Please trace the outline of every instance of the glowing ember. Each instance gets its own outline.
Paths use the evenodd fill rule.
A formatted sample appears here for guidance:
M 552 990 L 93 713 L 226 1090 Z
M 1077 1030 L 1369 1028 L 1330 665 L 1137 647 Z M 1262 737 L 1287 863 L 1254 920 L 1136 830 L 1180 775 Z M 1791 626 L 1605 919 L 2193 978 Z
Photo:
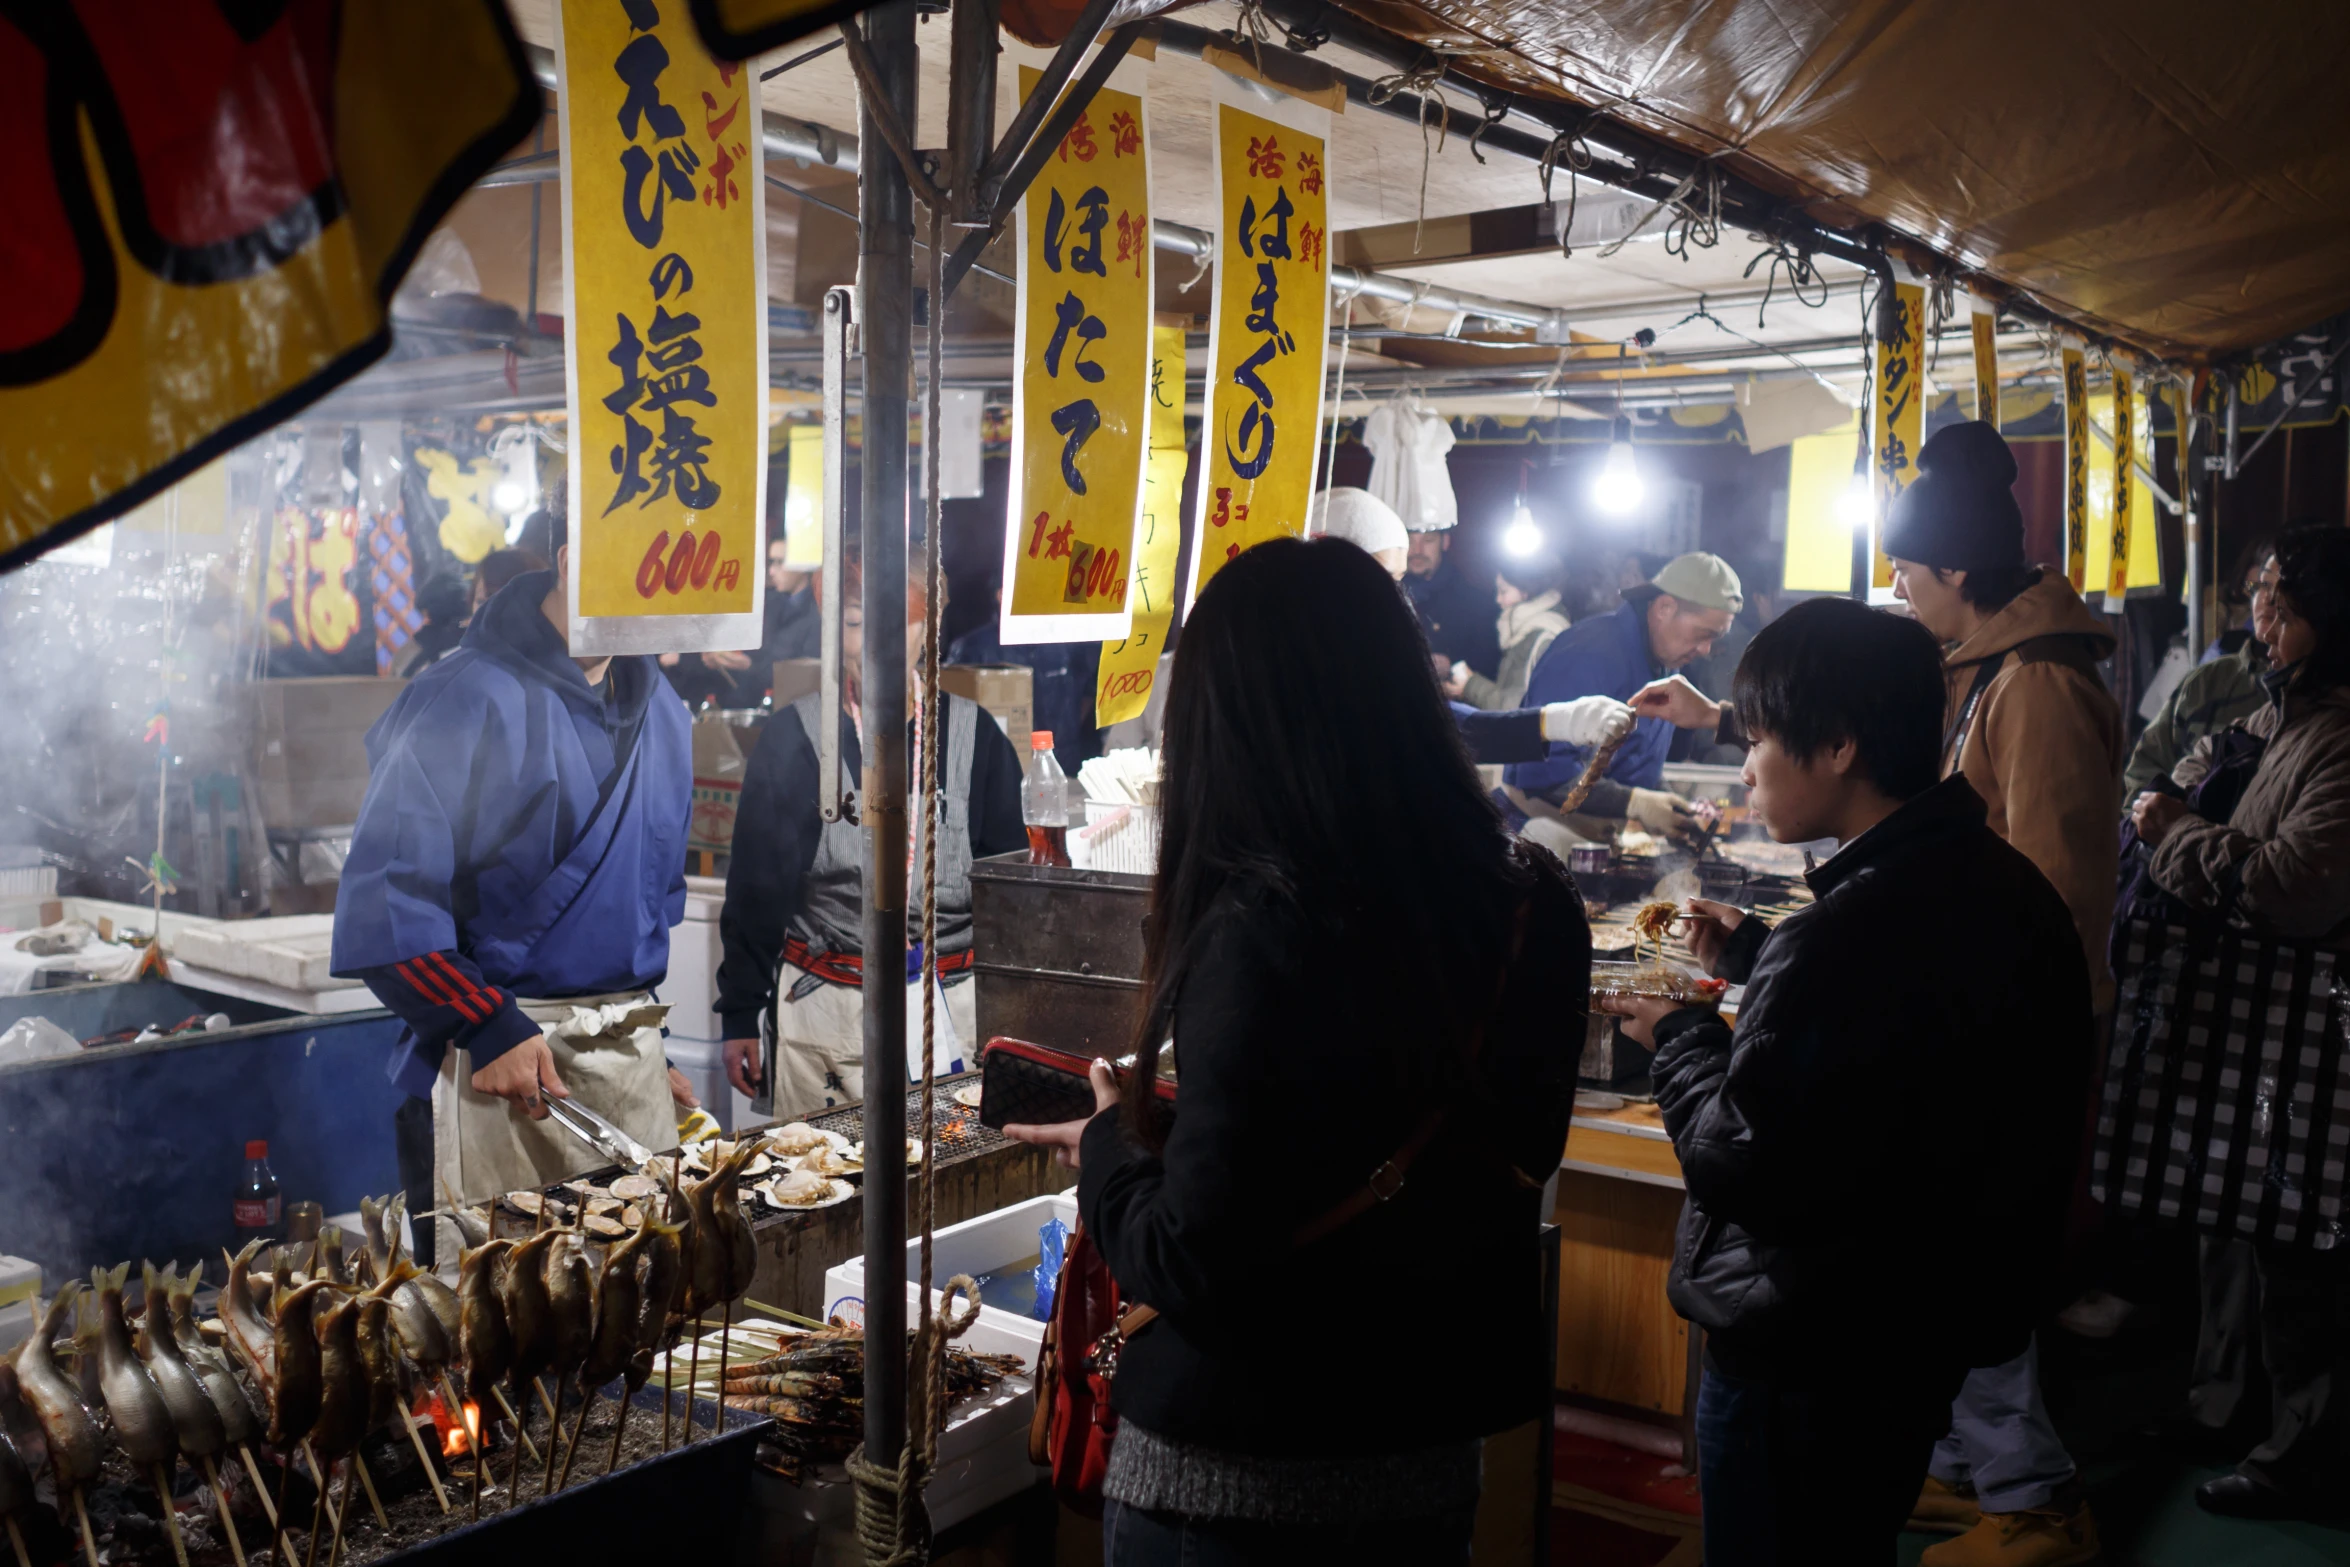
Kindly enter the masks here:
M 452 1415 L 439 1391 L 432 1391 L 419 1398 L 413 1413 L 429 1416 L 434 1426 L 442 1456 L 448 1458 L 471 1453 L 480 1440 L 481 1424 L 479 1406 L 470 1400 L 463 1402 L 461 1417 Z

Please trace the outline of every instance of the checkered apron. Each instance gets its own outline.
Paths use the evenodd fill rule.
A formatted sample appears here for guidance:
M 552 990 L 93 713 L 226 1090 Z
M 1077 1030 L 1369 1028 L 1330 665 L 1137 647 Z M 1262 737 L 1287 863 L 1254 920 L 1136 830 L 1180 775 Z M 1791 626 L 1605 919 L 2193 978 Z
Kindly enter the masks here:
M 2091 1192 L 2110 1208 L 2215 1233 L 2330 1250 L 2350 1240 L 2344 1209 L 2345 1168 L 2350 1165 L 2350 1065 L 2344 1049 L 2350 1018 L 2334 952 L 2268 941 L 2241 927 L 2193 929 L 2134 918 L 2123 926 L 2114 1025 L 2093 1152 Z

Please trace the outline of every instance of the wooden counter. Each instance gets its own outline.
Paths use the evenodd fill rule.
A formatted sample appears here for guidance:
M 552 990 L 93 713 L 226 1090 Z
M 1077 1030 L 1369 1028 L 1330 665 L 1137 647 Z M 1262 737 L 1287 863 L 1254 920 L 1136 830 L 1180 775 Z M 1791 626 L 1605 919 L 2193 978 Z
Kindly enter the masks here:
M 1687 1424 L 1694 1402 L 1692 1334 L 1665 1297 L 1682 1192 L 1679 1167 L 1655 1105 L 1633 1104 L 1612 1112 L 1579 1111 L 1572 1120 L 1553 1214 L 1561 1233 L 1556 1388 L 1568 1393 Z

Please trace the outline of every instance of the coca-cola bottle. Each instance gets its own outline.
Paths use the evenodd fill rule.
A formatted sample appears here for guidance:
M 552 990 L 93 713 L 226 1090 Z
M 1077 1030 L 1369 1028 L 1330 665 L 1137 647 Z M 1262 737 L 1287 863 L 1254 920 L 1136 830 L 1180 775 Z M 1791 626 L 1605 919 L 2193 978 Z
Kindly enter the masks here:
M 1022 787 L 1023 812 L 1031 864 L 1066 867 L 1071 864 L 1066 842 L 1069 817 L 1066 776 L 1056 759 L 1052 732 L 1040 730 L 1032 732 L 1030 761 Z
M 279 1182 L 268 1162 L 268 1143 L 264 1140 L 251 1140 L 245 1144 L 245 1170 L 233 1204 L 236 1250 L 257 1239 L 271 1244 L 283 1238 L 281 1191 Z

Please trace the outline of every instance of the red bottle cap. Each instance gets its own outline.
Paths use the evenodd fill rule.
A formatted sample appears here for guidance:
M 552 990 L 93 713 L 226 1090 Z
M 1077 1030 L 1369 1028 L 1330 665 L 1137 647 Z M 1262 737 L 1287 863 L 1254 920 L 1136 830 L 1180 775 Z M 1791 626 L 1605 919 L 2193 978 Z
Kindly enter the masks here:
M 1039 730 L 1033 730 L 1031 740 L 1031 751 L 1049 749 L 1054 747 L 1054 739 L 1051 731 Z
M 249 1160 L 259 1160 L 266 1159 L 268 1155 L 268 1143 L 264 1140 L 251 1140 L 245 1144 L 245 1157 Z

